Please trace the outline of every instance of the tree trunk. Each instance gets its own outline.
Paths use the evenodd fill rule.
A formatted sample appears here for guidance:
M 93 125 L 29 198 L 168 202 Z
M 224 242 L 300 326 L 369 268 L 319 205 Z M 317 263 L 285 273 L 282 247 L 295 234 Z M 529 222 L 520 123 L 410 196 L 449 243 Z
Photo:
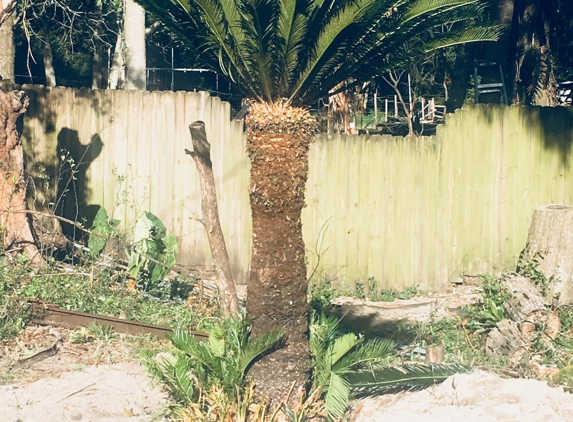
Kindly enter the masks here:
M 221 302 L 221 308 L 225 317 L 238 316 L 239 310 L 239 305 L 227 250 L 219 218 L 215 183 L 210 156 L 210 145 L 207 139 L 204 122 L 196 120 L 190 127 L 193 146 L 193 151 L 185 150 L 187 154 L 191 155 L 196 164 L 199 173 L 202 196 L 201 200 L 203 220 L 215 264 L 217 279 L 217 285 Z
M 144 9 L 132 0 L 126 0 L 124 16 L 124 29 L 126 49 L 125 63 L 126 67 L 126 89 L 131 90 L 146 90 L 146 48 L 145 25 L 145 14 Z
M 111 64 L 111 68 L 109 72 L 108 83 L 108 89 L 122 89 L 125 85 L 125 68 L 124 45 L 124 34 L 123 29 L 120 28 L 118 32 L 115 46 Z
M 509 296 L 503 306 L 509 318 L 498 322 L 497 327 L 490 332 L 486 340 L 485 350 L 488 357 L 496 362 L 507 356 L 512 364 L 517 364 L 531 347 L 538 334 L 542 333 L 542 340 L 549 342 L 556 338 L 560 329 L 560 320 L 556 314 L 547 309 L 546 300 L 538 289 L 529 278 L 514 273 L 506 276 L 501 281 Z
M 15 81 L 14 70 L 14 64 L 15 52 L 13 36 L 13 17 L 9 16 L 0 29 L 0 79 Z
M 267 104 L 256 103 L 251 106 L 251 111 L 247 118 L 248 136 L 248 151 L 251 161 L 250 197 L 253 223 L 251 268 L 247 286 L 247 313 L 253 320 L 253 334 L 256 335 L 278 329 L 284 330 L 287 339 L 284 347 L 257 362 L 249 372 L 254 379 L 260 392 L 270 397 L 275 402 L 282 400 L 293 385 L 295 392 L 304 393 L 307 386 L 310 368 L 310 351 L 308 341 L 307 298 L 307 277 L 305 261 L 305 249 L 302 235 L 301 212 L 304 205 L 304 192 L 308 169 L 308 151 L 316 121 L 306 110 L 291 107 L 283 103 Z
M 0 0 L 0 26 L 1 26 L 9 19 L 15 8 L 16 4 L 16 0 Z
M 104 88 L 106 63 L 105 46 L 101 38 L 103 34 L 100 21 L 103 21 L 102 0 L 96 0 L 95 3 L 94 13 L 96 18 L 93 42 L 94 44 L 94 52 L 92 64 L 92 89 L 100 89 Z
M 55 70 L 53 64 L 53 55 L 51 45 L 51 40 L 50 33 L 48 28 L 44 27 L 42 30 L 43 45 L 42 50 L 43 59 L 45 74 L 45 85 L 48 87 L 56 87 L 56 79 Z
M 445 103 L 448 112 L 451 113 L 460 108 L 461 108 L 465 100 L 469 84 L 470 78 L 473 78 L 473 69 L 475 54 L 475 48 L 474 43 L 456 46 L 455 50 L 456 54 L 454 63 L 452 67 L 448 69 L 451 81 L 448 91 L 449 95 Z
M 537 208 L 534 212 L 525 249 L 522 253 L 522 261 L 527 262 L 537 262 L 538 268 L 548 279 L 553 278 L 549 286 L 549 297 L 558 297 L 560 304 L 573 303 L 573 207 L 562 205 L 545 205 Z
M 29 216 L 25 213 L 27 209 L 26 198 L 26 188 L 23 175 L 24 164 L 23 155 L 23 150 L 16 124 L 18 117 L 26 111 L 29 101 L 23 92 L 6 92 L 0 89 L 0 182 L 0 210 L 0 226 L 4 231 L 4 246 L 6 251 L 17 251 L 25 253 L 33 265 L 41 266 L 44 262 L 36 245 L 36 241 Z

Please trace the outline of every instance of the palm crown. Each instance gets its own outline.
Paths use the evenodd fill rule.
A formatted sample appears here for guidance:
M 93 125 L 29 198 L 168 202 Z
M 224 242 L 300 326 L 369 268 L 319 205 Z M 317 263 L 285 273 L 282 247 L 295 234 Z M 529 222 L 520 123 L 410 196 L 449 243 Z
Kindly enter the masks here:
M 230 80 L 237 81 L 244 95 L 266 103 L 287 97 L 289 103 L 307 105 L 326 94 L 341 82 L 352 78 L 356 81 L 363 81 L 435 49 L 473 41 L 495 41 L 502 30 L 498 27 L 474 25 L 476 19 L 482 15 L 485 7 L 483 0 L 136 0 L 167 26 L 174 36 L 211 68 L 221 70 Z M 438 28 L 431 37 L 422 36 L 431 28 Z

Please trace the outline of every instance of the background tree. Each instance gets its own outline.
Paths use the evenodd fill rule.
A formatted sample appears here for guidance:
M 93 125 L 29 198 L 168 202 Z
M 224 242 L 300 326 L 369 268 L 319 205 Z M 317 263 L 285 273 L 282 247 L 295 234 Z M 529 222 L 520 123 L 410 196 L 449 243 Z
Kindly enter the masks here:
M 23 92 L 6 92 L 0 88 L 0 226 L 3 231 L 3 245 L 5 252 L 22 252 L 28 256 L 32 265 L 41 266 L 44 262 L 36 245 L 35 234 L 30 220 L 27 214 L 26 191 L 23 175 L 24 169 L 23 151 L 19 133 L 17 127 L 17 121 L 20 115 L 24 113 L 28 105 L 28 99 Z M 1 0 L 0 7 L 0 30 L 11 18 L 15 5 L 15 1 Z
M 0 0 L 0 26 L 2 26 L 7 19 L 11 16 L 16 5 L 16 0 Z
M 351 78 L 358 84 L 435 49 L 476 40 L 495 40 L 499 32 L 496 28 L 462 26 L 409 50 L 407 55 L 402 45 L 424 29 L 448 23 L 465 21 L 483 13 L 484 5 L 478 0 L 393 1 L 383 0 L 298 1 L 200 0 L 137 0 L 153 15 L 167 26 L 175 37 L 193 54 L 201 57 L 205 65 L 223 72 L 230 80 L 237 81 L 246 97 L 251 99 L 251 111 L 247 119 L 248 152 L 252 163 L 250 194 L 253 225 L 251 273 L 248 282 L 248 313 L 254 320 L 253 333 L 283 328 L 288 336 L 287 346 L 256 364 L 251 371 L 259 387 L 273 398 L 282 398 L 293 383 L 302 390 L 307 384 L 310 365 L 307 329 L 307 280 L 300 214 L 304 203 L 304 189 L 308 168 L 308 149 L 316 122 L 305 107 L 326 96 L 338 84 Z
M 121 2 L 117 0 L 92 0 L 88 1 L 72 0 L 42 0 L 38 1 L 18 0 L 15 15 L 16 20 L 15 31 L 17 50 L 16 66 L 19 75 L 29 74 L 30 82 L 42 81 L 48 86 L 57 84 L 71 86 L 83 86 L 104 87 L 107 72 L 108 52 L 115 42 L 121 8 Z
M 125 56 L 126 80 L 126 89 L 146 90 L 146 53 L 145 20 L 145 12 L 141 7 L 132 0 L 125 0 L 124 28 L 126 52 Z
M 1 25 L 0 28 L 0 75 L 2 79 L 14 81 L 14 56 L 15 52 L 14 50 L 13 27 L 13 16 L 8 16 Z

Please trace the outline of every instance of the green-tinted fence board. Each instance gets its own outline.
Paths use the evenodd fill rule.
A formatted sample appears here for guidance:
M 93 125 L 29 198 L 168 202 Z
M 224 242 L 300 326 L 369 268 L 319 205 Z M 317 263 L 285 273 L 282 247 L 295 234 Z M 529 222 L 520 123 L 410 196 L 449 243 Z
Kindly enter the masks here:
M 361 282 L 367 287 L 369 277 L 375 277 L 379 287 L 402 288 L 417 285 L 424 289 L 439 289 L 463 274 L 471 275 L 513 267 L 525 243 L 533 209 L 550 201 L 573 204 L 573 176 L 571 150 L 573 140 L 572 111 L 565 108 L 549 109 L 478 105 L 450 114 L 446 125 L 439 127 L 437 136 L 417 138 L 375 136 L 317 135 L 310 151 L 306 198 L 307 206 L 303 211 L 303 233 L 307 249 L 309 275 L 316 269 L 316 279 L 323 276 L 341 285 Z M 196 219 L 201 217 L 199 180 L 193 160 L 183 152 L 191 147 L 188 125 L 196 120 L 205 120 L 212 153 L 221 219 L 234 271 L 240 281 L 247 279 L 250 251 L 249 167 L 243 123 L 230 121 L 230 105 L 205 93 L 100 91 L 24 86 L 33 98 L 23 124 L 27 165 L 37 189 L 30 189 L 30 202 L 38 209 L 48 209 L 56 201 L 59 159 L 58 142 L 75 136 L 79 150 L 99 136 L 103 145 L 86 170 L 85 206 L 105 206 L 130 229 L 138 212 L 148 210 L 158 215 L 179 240 L 181 264 L 211 266 L 211 257 L 203 227 Z M 128 205 L 117 204 L 123 191 L 128 192 Z M 126 177 L 123 185 L 117 184 L 115 172 Z

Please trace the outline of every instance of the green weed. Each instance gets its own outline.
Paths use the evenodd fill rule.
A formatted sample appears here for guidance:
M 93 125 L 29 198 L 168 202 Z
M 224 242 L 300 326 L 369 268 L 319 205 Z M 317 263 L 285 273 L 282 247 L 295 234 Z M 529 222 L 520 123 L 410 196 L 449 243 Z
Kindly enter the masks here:
M 190 280 L 176 280 L 162 283 L 166 287 L 155 296 L 130 286 L 128 276 L 111 268 L 90 263 L 83 267 L 77 267 L 68 274 L 60 269 L 55 261 L 50 261 L 44 269 L 39 270 L 30 268 L 26 260 L 21 258 L 12 263 L 6 256 L 0 256 L 0 339 L 12 337 L 22 330 L 30 319 L 27 313 L 26 306 L 21 304 L 17 299 L 26 297 L 38 299 L 61 306 L 66 309 L 81 311 L 96 314 L 127 318 L 149 323 L 189 329 L 195 328 L 202 317 L 203 310 L 189 307 L 186 301 L 188 293 L 196 287 Z

